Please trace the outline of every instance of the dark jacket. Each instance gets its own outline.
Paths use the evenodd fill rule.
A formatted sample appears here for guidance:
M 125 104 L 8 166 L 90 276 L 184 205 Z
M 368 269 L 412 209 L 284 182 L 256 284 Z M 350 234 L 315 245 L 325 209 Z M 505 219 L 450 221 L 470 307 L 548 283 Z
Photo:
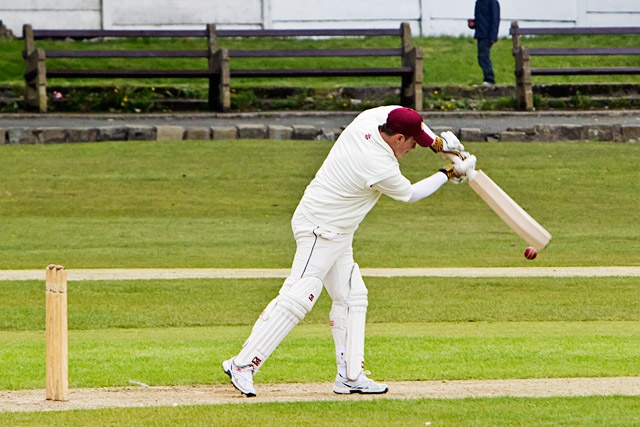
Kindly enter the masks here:
M 474 39 L 489 39 L 493 42 L 496 42 L 498 38 L 498 32 L 500 21 L 500 6 L 498 0 L 477 0 L 475 6 L 474 18 L 475 20 L 475 30 Z

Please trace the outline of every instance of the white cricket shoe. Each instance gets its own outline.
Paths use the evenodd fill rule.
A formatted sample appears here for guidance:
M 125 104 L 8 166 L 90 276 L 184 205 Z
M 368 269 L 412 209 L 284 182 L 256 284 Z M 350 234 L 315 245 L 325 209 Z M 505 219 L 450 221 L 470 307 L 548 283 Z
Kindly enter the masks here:
M 224 372 L 229 376 L 234 387 L 248 397 L 256 397 L 256 392 L 253 385 L 254 366 L 250 365 L 240 367 L 234 364 L 233 358 L 223 362 L 222 365 Z
M 380 384 L 368 378 L 367 375 L 371 373 L 367 371 L 363 371 L 359 375 L 357 379 L 353 381 L 343 377 L 339 374 L 336 375 L 333 390 L 335 394 L 351 394 L 355 393 L 364 394 L 385 394 L 388 390 L 388 386 L 385 384 Z

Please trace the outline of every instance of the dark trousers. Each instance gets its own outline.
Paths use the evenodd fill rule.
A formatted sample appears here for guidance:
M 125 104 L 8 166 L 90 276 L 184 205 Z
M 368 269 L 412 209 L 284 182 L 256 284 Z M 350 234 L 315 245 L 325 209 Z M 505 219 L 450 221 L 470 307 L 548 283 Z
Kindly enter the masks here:
M 490 56 L 490 52 L 492 45 L 491 39 L 477 39 L 477 53 L 478 63 L 481 68 L 483 73 L 484 81 L 490 83 L 495 84 L 495 78 L 492 64 Z

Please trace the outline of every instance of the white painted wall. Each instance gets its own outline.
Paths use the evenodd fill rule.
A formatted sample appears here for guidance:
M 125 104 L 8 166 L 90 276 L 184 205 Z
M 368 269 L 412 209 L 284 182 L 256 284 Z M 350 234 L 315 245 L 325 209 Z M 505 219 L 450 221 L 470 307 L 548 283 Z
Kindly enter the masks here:
M 101 24 L 100 0 L 0 0 L 0 20 L 17 36 L 22 36 L 22 24 L 29 23 L 36 28 L 100 28 Z
M 263 0 L 238 0 L 232 1 L 210 0 L 182 0 L 178 2 L 174 0 L 102 0 L 104 12 L 104 28 L 134 28 L 138 29 L 159 28 L 187 29 L 192 28 L 201 28 L 208 23 L 214 23 L 226 26 L 261 28 L 263 21 Z
M 583 0 L 586 4 L 585 15 L 583 18 L 583 26 L 640 26 L 640 0 Z
M 473 16 L 474 0 L 230 0 L 0 0 L 0 20 L 17 35 L 21 34 L 22 24 L 29 23 L 37 28 L 92 29 L 135 28 L 139 29 L 158 28 L 173 28 L 178 29 L 201 28 L 206 23 L 216 23 L 219 28 L 364 28 L 374 27 L 395 28 L 402 22 L 410 22 L 414 35 L 473 35 L 466 25 L 466 19 Z M 507 36 L 511 20 L 519 20 L 523 26 L 640 26 L 640 0 L 500 0 L 502 13 L 501 36 Z

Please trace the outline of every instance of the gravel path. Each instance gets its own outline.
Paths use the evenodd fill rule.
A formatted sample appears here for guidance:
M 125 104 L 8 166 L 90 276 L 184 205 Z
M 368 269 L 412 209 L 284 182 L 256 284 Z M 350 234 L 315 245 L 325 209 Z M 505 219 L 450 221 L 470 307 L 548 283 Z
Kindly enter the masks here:
M 627 267 L 550 267 L 516 268 L 368 268 L 362 268 L 362 274 L 367 277 L 405 277 L 409 276 L 418 277 L 598 277 L 617 276 L 640 277 L 640 266 L 631 266 Z M 68 281 L 101 280 L 145 280 L 199 278 L 286 278 L 289 273 L 289 269 L 80 269 L 76 270 L 70 269 L 68 273 Z M 0 281 L 45 280 L 45 268 L 41 270 L 0 270 Z
M 415 399 L 419 398 L 454 399 L 473 397 L 547 397 L 558 396 L 562 397 L 599 395 L 604 396 L 617 395 L 640 396 L 640 377 L 613 377 L 609 378 L 578 378 L 452 381 L 387 382 L 391 391 L 382 396 L 337 395 L 332 392 L 332 383 L 282 384 L 255 384 L 259 396 L 247 399 L 230 385 L 157 387 L 139 386 L 116 388 L 71 389 L 69 401 L 63 402 L 46 401 L 44 390 L 0 391 L 0 411 L 17 412 L 52 411 L 128 407 L 172 406 L 214 404 L 318 401 L 389 399 Z

